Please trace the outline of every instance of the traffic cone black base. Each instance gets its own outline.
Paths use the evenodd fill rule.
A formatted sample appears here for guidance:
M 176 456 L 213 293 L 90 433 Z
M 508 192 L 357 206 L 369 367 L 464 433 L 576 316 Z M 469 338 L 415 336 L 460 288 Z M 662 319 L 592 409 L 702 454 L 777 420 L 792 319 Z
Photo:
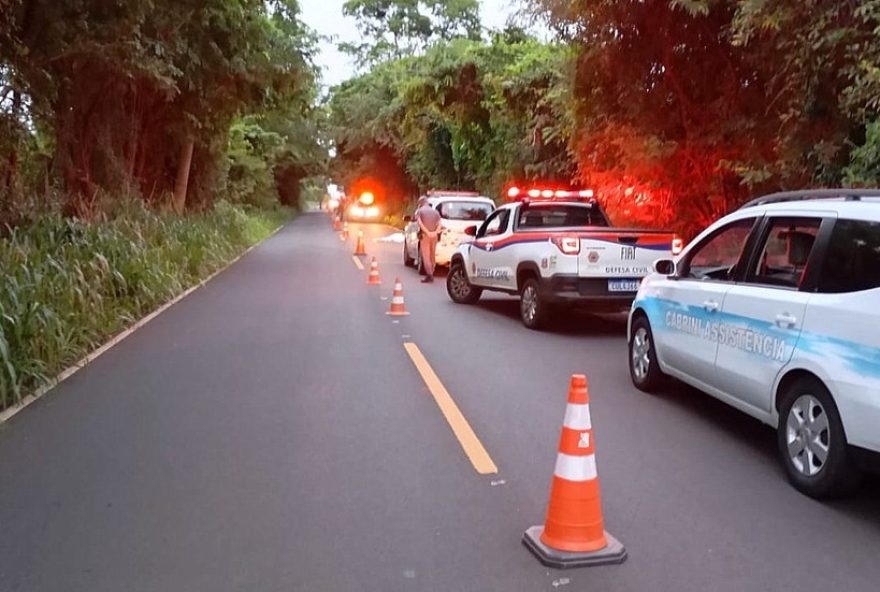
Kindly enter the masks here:
M 541 541 L 541 536 L 545 527 L 539 525 L 530 528 L 524 533 L 523 543 L 538 559 L 543 565 L 554 568 L 563 569 L 624 563 L 627 557 L 627 553 L 623 544 L 606 531 L 605 536 L 609 544 L 605 548 L 591 552 L 568 552 L 550 548 Z

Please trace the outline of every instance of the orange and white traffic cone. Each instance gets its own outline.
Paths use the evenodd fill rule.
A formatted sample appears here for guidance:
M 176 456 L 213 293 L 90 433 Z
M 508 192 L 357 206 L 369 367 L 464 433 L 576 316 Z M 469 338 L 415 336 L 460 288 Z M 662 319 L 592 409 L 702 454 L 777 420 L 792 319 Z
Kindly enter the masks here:
M 347 241 L 349 237 L 348 223 L 346 222 L 344 223 L 343 224 L 340 239 L 343 242 Z
M 385 314 L 392 316 L 407 316 L 410 314 L 406 309 L 403 294 L 403 290 L 401 282 L 399 278 L 396 277 L 393 294 L 389 311 Z
M 379 273 L 379 266 L 377 261 L 375 257 L 373 257 L 371 263 L 370 270 L 368 278 L 368 285 L 381 285 L 381 281 Z
M 363 231 L 358 231 L 358 235 L 356 247 L 354 255 L 359 256 L 365 256 L 366 254 L 365 248 L 364 244 Z
M 551 489 L 545 525 L 531 527 L 524 533 L 523 542 L 543 564 L 551 567 L 564 568 L 621 563 L 628 557 L 624 545 L 604 530 L 600 499 L 600 490 L 595 458 L 587 379 L 584 375 L 572 375 L 568 400 Z
M 339 216 L 334 216 L 334 231 L 341 231 L 342 227 L 341 220 Z

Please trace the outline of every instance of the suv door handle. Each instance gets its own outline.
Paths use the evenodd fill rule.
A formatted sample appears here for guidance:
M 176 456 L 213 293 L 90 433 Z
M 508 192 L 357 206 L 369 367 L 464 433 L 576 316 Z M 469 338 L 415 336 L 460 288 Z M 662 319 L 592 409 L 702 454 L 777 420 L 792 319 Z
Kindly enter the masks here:
M 782 328 L 791 328 L 795 326 L 797 322 L 797 318 L 789 313 L 784 313 L 776 315 L 776 325 Z
M 720 309 L 720 304 L 716 301 L 712 300 L 708 300 L 703 303 L 704 309 L 708 312 L 716 312 Z

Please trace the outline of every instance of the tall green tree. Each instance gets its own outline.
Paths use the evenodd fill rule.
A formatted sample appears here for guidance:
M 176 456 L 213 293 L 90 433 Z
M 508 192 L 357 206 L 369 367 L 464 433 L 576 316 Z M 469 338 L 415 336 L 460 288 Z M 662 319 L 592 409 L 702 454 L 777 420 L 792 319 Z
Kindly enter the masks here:
M 569 182 L 575 171 L 568 150 L 571 115 L 568 110 L 568 51 L 562 46 L 542 43 L 514 29 L 494 35 L 490 43 L 459 39 L 433 45 L 423 55 L 385 62 L 334 89 L 330 103 L 332 132 L 338 149 L 334 167 L 343 182 L 381 170 L 382 179 L 394 179 L 395 192 L 411 193 L 429 188 L 476 189 L 497 196 L 505 184 L 517 181 Z
M 401 58 L 424 50 L 434 42 L 458 38 L 479 39 L 481 32 L 479 17 L 479 1 L 473 0 L 347 0 L 343 6 L 343 15 L 356 18 L 362 42 L 342 44 L 342 49 L 356 57 L 361 65 L 371 66 L 385 60 Z
M 293 0 L 158 0 L 111 2 L 101 0 L 18 0 L 11 9 L 11 25 L 0 37 L 0 62 L 17 93 L 29 99 L 30 111 L 27 118 L 50 131 L 54 145 L 53 168 L 69 197 L 69 212 L 90 215 L 103 193 L 116 193 L 128 187 L 142 193 L 151 202 L 166 204 L 178 210 L 210 204 L 216 187 L 230 126 L 236 117 L 299 99 L 314 83 L 309 57 L 314 42 L 312 34 L 298 21 L 298 4 Z

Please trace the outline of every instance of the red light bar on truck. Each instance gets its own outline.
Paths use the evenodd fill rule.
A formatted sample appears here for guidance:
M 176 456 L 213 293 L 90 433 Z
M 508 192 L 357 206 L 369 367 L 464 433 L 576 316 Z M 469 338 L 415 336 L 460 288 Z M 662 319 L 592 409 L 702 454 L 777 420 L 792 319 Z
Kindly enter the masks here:
M 514 186 L 507 189 L 507 198 L 514 200 L 523 198 L 557 200 L 589 200 L 593 199 L 595 195 L 593 189 L 567 190 L 559 190 L 535 188 L 524 189 Z

